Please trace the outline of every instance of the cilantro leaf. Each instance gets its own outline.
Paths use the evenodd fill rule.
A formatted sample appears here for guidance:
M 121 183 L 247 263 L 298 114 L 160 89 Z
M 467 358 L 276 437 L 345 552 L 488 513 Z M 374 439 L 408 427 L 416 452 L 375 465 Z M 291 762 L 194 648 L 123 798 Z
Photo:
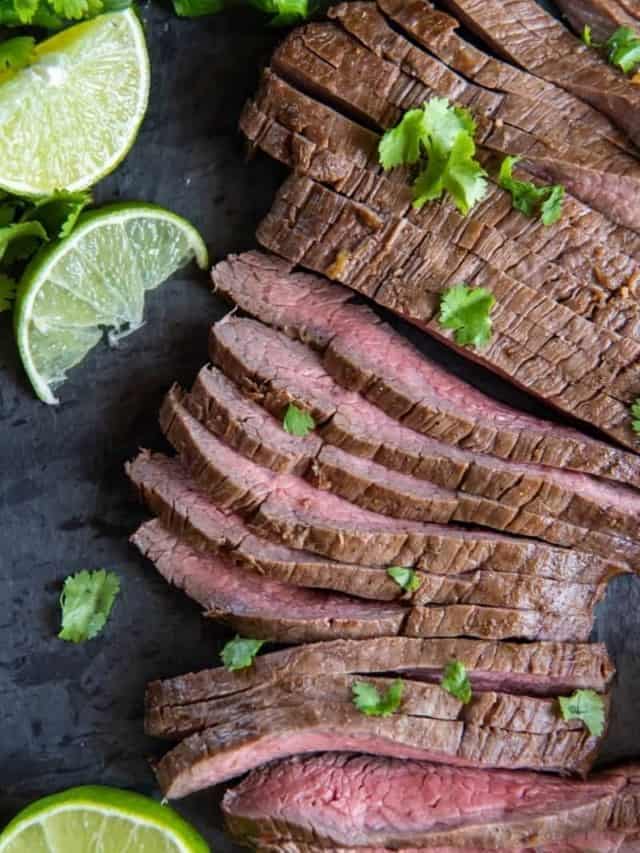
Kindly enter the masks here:
M 37 248 L 38 241 L 48 241 L 48 234 L 39 222 L 21 222 L 11 224 L 0 229 L 0 260 L 11 261 L 25 257 L 24 252 L 29 248 L 27 256 L 33 252 L 31 250 L 35 239 Z
M 248 0 L 251 6 L 264 13 L 273 16 L 269 22 L 270 26 L 289 26 L 300 22 L 309 17 L 310 11 L 309 0 Z
M 105 570 L 91 571 L 84 570 L 66 579 L 60 601 L 62 612 L 62 627 L 58 635 L 61 639 L 76 643 L 84 642 L 97 636 L 105 625 L 109 617 L 116 597 L 120 590 L 120 583 L 117 574 Z
M 8 5 L 13 5 L 19 24 L 28 24 L 33 22 L 34 17 L 39 5 L 39 0 L 13 0 L 13 4 L 9 3 Z M 6 23 L 3 19 L 1 23 Z
M 462 662 L 453 659 L 445 666 L 441 680 L 441 687 L 464 704 L 468 704 L 471 700 L 472 696 L 472 689 L 466 668 Z
M 314 430 L 316 425 L 312 416 L 307 412 L 299 408 L 293 404 L 290 404 L 285 413 L 283 421 L 283 426 L 286 432 L 297 437 L 304 437 Z
M 0 272 L 0 312 L 11 310 L 16 295 L 17 283 L 14 279 Z
M 400 707 L 403 690 L 403 683 L 401 679 L 395 679 L 383 695 L 375 685 L 367 682 L 357 681 L 352 685 L 353 703 L 360 712 L 368 716 L 379 716 L 384 717 L 392 715 Z
M 583 29 L 582 36 L 582 41 L 586 46 L 591 47 L 593 43 L 592 40 L 592 29 L 589 25 L 585 25 Z
M 244 638 L 236 635 L 234 639 L 226 643 L 222 650 L 220 655 L 223 663 L 227 670 L 232 671 L 242 670 L 251 666 L 257 653 L 264 644 L 265 640 L 259 640 L 248 638 Z
M 16 71 L 29 65 L 32 60 L 34 55 L 35 39 L 27 36 L 19 36 L 0 42 L 0 72 L 9 71 Z
M 486 193 L 486 172 L 474 158 L 476 151 L 474 139 L 476 124 L 470 112 L 465 108 L 451 105 L 446 98 L 433 98 L 420 109 L 409 110 L 395 127 L 387 131 L 380 141 L 378 150 L 379 160 L 385 171 L 398 166 L 419 164 L 420 168 L 413 184 L 413 206 L 418 210 L 428 201 L 440 198 L 445 191 L 449 193 L 460 211 L 465 215 Z
M 441 299 L 439 320 L 443 327 L 455 330 L 455 342 L 460 345 L 469 345 L 480 347 L 487 344 L 491 340 L 492 328 L 490 313 L 496 298 L 489 291 L 482 287 L 470 289 L 466 284 L 462 283 L 444 291 Z
M 80 20 L 86 17 L 91 17 L 102 11 L 103 5 L 101 0 L 49 0 L 54 10 L 61 18 L 69 20 Z
M 605 721 L 605 708 L 603 698 L 593 690 L 588 689 L 584 690 L 576 690 L 571 697 L 558 697 L 562 717 L 565 721 L 577 719 L 583 722 L 592 736 L 599 736 L 603 734 Z
M 175 13 L 179 16 L 184 17 L 198 17 L 211 14 L 216 14 L 224 9 L 224 0 L 173 0 L 173 5 Z
M 632 417 L 632 428 L 636 433 L 640 434 L 640 397 L 633 402 L 630 408 L 631 413 Z
M 407 592 L 415 592 L 421 587 L 422 579 L 413 569 L 397 566 L 392 566 L 387 569 L 387 574 L 403 589 Z
M 608 60 L 611 64 L 620 69 L 626 74 L 630 73 L 636 69 L 640 64 L 640 37 L 634 30 L 628 27 L 621 27 L 614 32 L 605 44 Z
M 513 167 L 519 162 L 520 158 L 515 156 L 506 156 L 502 162 L 499 173 L 499 183 L 502 188 L 510 192 L 512 199 L 513 207 L 527 216 L 532 218 L 539 215 L 544 225 L 548 226 L 553 224 L 561 218 L 565 192 L 564 186 L 560 185 L 537 186 L 531 182 L 521 181 L 513 177 Z
M 37 221 L 42 225 L 50 239 L 64 238 L 70 235 L 80 215 L 86 206 L 92 202 L 92 198 L 89 192 L 75 192 L 59 191 L 50 196 L 38 200 L 32 209 L 28 210 L 23 217 L 23 221 Z

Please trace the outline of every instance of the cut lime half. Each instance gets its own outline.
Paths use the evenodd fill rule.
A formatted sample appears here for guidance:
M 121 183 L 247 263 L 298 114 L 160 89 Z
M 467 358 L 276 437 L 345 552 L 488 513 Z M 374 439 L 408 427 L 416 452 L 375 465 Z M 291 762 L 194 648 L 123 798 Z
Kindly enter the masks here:
M 13 74 L 0 74 L 0 188 L 23 196 L 47 195 L 59 189 L 76 190 L 88 188 L 114 169 L 132 147 L 147 107 L 150 76 L 148 55 L 142 26 L 133 9 L 103 15 L 71 27 L 38 44 L 33 64 Z
M 209 853 L 209 847 L 202 837 L 172 809 L 141 795 L 116 789 L 96 786 L 77 788 L 39 800 L 22 811 L 6 828 L 0 836 L 0 853 L 144 853 Z
M 87 352 L 101 340 L 108 329 L 112 342 L 142 325 L 145 292 L 158 286 L 178 269 L 194 259 L 202 270 L 208 266 L 207 250 L 199 234 L 189 222 L 165 209 L 142 203 L 112 205 L 84 215 L 70 237 L 49 245 L 39 252 L 27 268 L 18 289 L 15 311 L 16 336 L 24 367 L 38 396 L 48 404 L 58 403 L 52 389 L 64 381 L 68 370 L 80 362 Z

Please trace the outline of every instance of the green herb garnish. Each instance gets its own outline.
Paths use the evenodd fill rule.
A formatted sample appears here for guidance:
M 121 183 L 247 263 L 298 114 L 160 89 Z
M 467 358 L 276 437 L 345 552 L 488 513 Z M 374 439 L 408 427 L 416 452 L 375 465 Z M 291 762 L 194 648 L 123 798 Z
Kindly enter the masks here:
M 400 707 L 403 691 L 403 683 L 401 679 L 395 679 L 385 692 L 381 693 L 375 685 L 367 682 L 357 681 L 352 685 L 353 702 L 357 709 L 367 716 L 377 716 L 384 717 L 392 715 Z
M 312 416 L 307 412 L 299 408 L 293 404 L 289 404 L 283 419 L 283 428 L 290 434 L 299 437 L 304 437 L 314 430 L 316 425 Z
M 444 291 L 441 299 L 439 321 L 444 328 L 455 330 L 455 342 L 461 346 L 470 345 L 477 347 L 485 346 L 490 340 L 492 332 L 492 324 L 490 315 L 492 308 L 495 303 L 495 298 L 491 292 L 481 287 L 473 289 L 462 283 Z
M 589 25 L 585 25 L 583 29 L 582 35 L 582 39 L 583 43 L 589 47 L 591 47 L 593 43 L 592 40 L 592 30 Z
M 635 71 L 640 65 L 640 36 L 632 29 L 628 27 L 621 27 L 615 31 L 607 41 L 604 46 L 607 52 L 607 58 L 609 63 L 622 70 L 624 74 L 629 74 Z
M 605 706 L 602 697 L 593 690 L 576 690 L 571 697 L 559 697 L 558 701 L 562 716 L 565 721 L 577 719 L 582 721 L 592 736 L 599 736 L 603 734 L 605 721 Z
M 244 638 L 237 635 L 234 639 L 226 643 L 220 654 L 221 658 L 226 669 L 230 671 L 235 671 L 244 669 L 250 667 L 253 663 L 255 657 L 265 641 L 248 638 Z
M 397 125 L 385 133 L 379 143 L 379 160 L 385 171 L 400 166 L 419 166 L 419 171 L 412 185 L 414 190 L 413 205 L 418 210 L 428 201 L 440 198 L 447 191 L 463 216 L 486 194 L 486 172 L 475 159 L 476 148 L 474 138 L 476 127 L 473 117 L 467 109 L 451 105 L 446 98 L 433 98 L 420 109 L 409 110 Z
M 120 581 L 115 573 L 104 570 L 90 571 L 85 570 L 66 578 L 60 600 L 62 611 L 62 626 L 58 635 L 61 639 L 75 643 L 80 643 L 95 637 L 101 632 L 109 617 L 115 600 L 120 590 Z
M 640 434 L 640 398 L 636 398 L 636 399 L 631 406 L 630 410 L 632 417 L 632 428 L 634 432 Z
M 441 687 L 464 704 L 468 704 L 472 697 L 472 689 L 466 668 L 462 662 L 458 661 L 451 661 L 444 667 L 441 683 Z
M 251 6 L 259 11 L 272 17 L 269 22 L 271 26 L 287 26 L 295 24 L 307 19 L 311 12 L 309 0 L 244 0 L 245 4 Z M 176 14 L 183 17 L 196 17 L 218 13 L 227 8 L 243 5 L 236 0 L 172 0 Z
M 421 577 L 413 569 L 399 566 L 392 566 L 387 569 L 387 573 L 401 588 L 407 592 L 415 592 L 420 588 L 422 581 Z
M 0 0 L 0 26 L 12 27 L 29 25 L 50 30 L 59 30 L 71 22 L 94 17 L 99 14 L 115 11 L 126 8 L 131 4 L 131 0 Z
M 527 216 L 533 218 L 539 215 L 544 225 L 549 226 L 561 219 L 565 192 L 564 186 L 557 185 L 538 186 L 532 183 L 519 180 L 513 177 L 513 168 L 521 158 L 514 156 L 506 156 L 502 163 L 499 174 L 499 182 L 500 186 L 511 193 L 513 206 Z

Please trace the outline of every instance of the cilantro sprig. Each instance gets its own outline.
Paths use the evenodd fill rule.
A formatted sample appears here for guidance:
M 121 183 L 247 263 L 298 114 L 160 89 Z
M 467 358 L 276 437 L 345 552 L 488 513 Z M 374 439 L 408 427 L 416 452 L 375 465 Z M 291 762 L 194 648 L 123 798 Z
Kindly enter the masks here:
M 378 151 L 380 163 L 385 171 L 401 166 L 417 166 L 417 174 L 413 183 L 413 206 L 419 210 L 426 202 L 441 198 L 445 192 L 449 194 L 460 212 L 465 215 L 485 196 L 487 188 L 486 172 L 475 159 L 476 148 L 474 140 L 476 125 L 471 113 L 465 108 L 453 105 L 445 98 L 433 98 L 421 108 L 407 111 L 399 123 L 385 133 L 380 141 Z
M 283 419 L 283 427 L 286 432 L 297 437 L 304 437 L 314 430 L 316 425 L 314 420 L 311 414 L 293 404 L 289 404 Z
M 636 71 L 640 66 L 640 35 L 632 29 L 628 27 L 619 27 L 610 37 L 604 45 L 609 63 L 618 68 L 625 74 L 630 74 Z
M 307 19 L 313 11 L 311 3 L 307 0 L 172 0 L 175 13 L 182 17 L 199 17 L 218 13 L 228 8 L 240 5 L 248 5 L 265 14 L 270 16 L 269 24 L 276 27 L 293 25 Z
M 632 428 L 634 432 L 640 434 L 640 397 L 633 402 L 630 408 L 632 419 Z
M 227 670 L 232 671 L 242 670 L 251 666 L 258 652 L 264 644 L 265 640 L 259 640 L 250 638 L 246 638 L 236 635 L 235 638 L 225 644 L 220 654 L 223 663 Z
M 353 703 L 360 712 L 368 716 L 375 716 L 386 717 L 391 715 L 399 709 L 401 703 L 404 685 L 401 679 L 395 679 L 385 692 L 381 693 L 375 685 L 368 682 L 357 681 L 352 685 Z
M 513 177 L 513 168 L 521 158 L 514 156 L 506 156 L 502 162 L 499 174 L 499 182 L 500 186 L 511 193 L 513 207 L 529 217 L 534 218 L 539 216 L 545 226 L 549 226 L 556 223 L 561 218 L 565 193 L 565 188 L 561 185 L 538 186 L 530 182 L 521 181 Z
M 131 4 L 131 0 L 0 0 L 0 26 L 15 27 L 27 25 L 50 30 L 59 30 L 72 22 L 94 17 L 99 14 L 127 8 Z
M 412 593 L 418 590 L 422 584 L 422 579 L 414 569 L 398 566 L 392 566 L 387 568 L 387 573 L 396 584 L 406 592 Z
M 90 571 L 84 570 L 65 579 L 60 601 L 62 612 L 62 626 L 58 635 L 60 639 L 75 643 L 82 643 L 97 636 L 105 626 L 113 607 L 116 598 L 120 590 L 120 581 L 115 573 L 104 570 Z
M 558 701 L 562 717 L 565 721 L 576 719 L 582 721 L 592 736 L 599 736 L 603 734 L 605 722 L 605 707 L 603 697 L 591 689 L 576 690 L 571 697 L 559 697 Z
M 483 287 L 471 288 L 461 283 L 444 291 L 441 298 L 440 307 L 439 321 L 444 328 L 451 329 L 455 331 L 454 338 L 456 343 L 462 346 L 470 345 L 476 347 L 482 347 L 490 341 L 492 333 L 492 323 L 490 314 L 495 302 L 495 298 L 492 293 Z
M 472 689 L 466 668 L 462 662 L 453 659 L 445 666 L 441 680 L 441 687 L 464 704 L 468 704 L 471 700 L 472 696 Z

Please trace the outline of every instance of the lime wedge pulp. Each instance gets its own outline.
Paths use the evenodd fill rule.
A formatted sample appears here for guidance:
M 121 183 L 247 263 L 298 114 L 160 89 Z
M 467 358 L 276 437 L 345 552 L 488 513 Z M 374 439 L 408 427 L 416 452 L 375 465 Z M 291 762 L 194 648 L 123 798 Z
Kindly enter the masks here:
M 144 293 L 158 286 L 178 269 L 194 259 L 202 270 L 208 266 L 207 250 L 198 232 L 184 219 L 164 209 L 143 203 L 123 203 L 109 206 L 83 215 L 71 236 L 43 248 L 25 270 L 18 291 L 15 309 L 16 336 L 24 367 L 38 396 L 48 404 L 58 403 L 52 389 L 65 380 L 67 371 L 80 362 L 87 352 L 102 339 L 105 329 L 109 329 L 113 340 L 136 329 L 143 323 Z
M 78 190 L 88 188 L 114 169 L 132 147 L 147 107 L 150 76 L 148 55 L 142 26 L 133 10 L 102 15 L 69 28 L 36 45 L 34 63 L 12 74 L 0 74 L 0 188 L 22 196 L 48 195 L 56 190 Z
M 26 808 L 7 826 L 0 836 L 0 853 L 148 853 L 209 853 L 209 847 L 202 837 L 173 810 L 141 795 L 116 789 L 96 786 L 77 788 L 39 800 Z

